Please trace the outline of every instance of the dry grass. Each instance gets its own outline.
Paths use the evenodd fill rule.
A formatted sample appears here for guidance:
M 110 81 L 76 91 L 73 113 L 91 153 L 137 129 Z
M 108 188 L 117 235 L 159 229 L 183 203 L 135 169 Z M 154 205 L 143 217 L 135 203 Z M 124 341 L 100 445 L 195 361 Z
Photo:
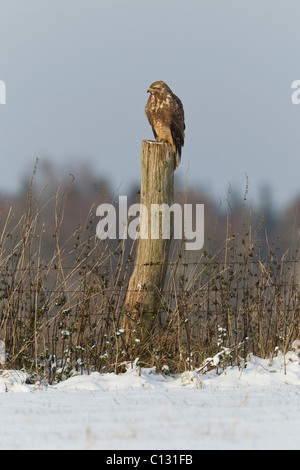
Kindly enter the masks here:
M 260 223 L 253 232 L 251 221 L 251 212 L 244 203 L 245 211 L 243 221 L 236 234 L 232 221 L 232 213 L 228 202 L 225 242 L 216 248 L 213 242 L 193 258 L 179 246 L 175 246 L 169 265 L 168 280 L 153 334 L 146 344 L 136 343 L 135 349 L 128 352 L 124 333 L 120 328 L 125 294 L 133 262 L 134 248 L 123 242 L 113 246 L 95 237 L 96 207 L 92 206 L 86 217 L 68 237 L 61 237 L 69 188 L 58 187 L 56 194 L 43 203 L 43 190 L 35 197 L 30 185 L 26 209 L 21 217 L 15 217 L 11 208 L 1 221 L 0 248 L 0 339 L 5 341 L 8 354 L 7 368 L 22 368 L 50 382 L 61 379 L 76 370 L 119 371 L 125 357 L 147 357 L 145 365 L 156 365 L 160 370 L 166 363 L 173 372 L 199 367 L 212 355 L 224 350 L 224 363 L 235 362 L 250 352 L 263 357 L 273 355 L 277 347 L 286 352 L 293 340 L 299 338 L 299 255 L 298 244 L 299 232 L 295 229 L 290 246 L 283 254 L 275 248 L 268 246 L 267 255 L 262 259 L 259 237 Z M 136 325 L 135 335 L 138 340 L 140 326 Z M 50 235 L 48 224 L 53 221 Z

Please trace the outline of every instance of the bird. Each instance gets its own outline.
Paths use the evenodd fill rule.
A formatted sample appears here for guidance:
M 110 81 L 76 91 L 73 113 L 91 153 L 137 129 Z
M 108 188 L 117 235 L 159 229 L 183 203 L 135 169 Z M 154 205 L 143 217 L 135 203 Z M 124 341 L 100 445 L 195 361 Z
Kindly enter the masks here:
M 145 113 L 152 128 L 155 139 L 158 142 L 167 142 L 171 144 L 173 152 L 176 157 L 175 169 L 178 167 L 181 160 L 182 148 L 184 144 L 185 134 L 185 120 L 183 104 L 179 98 L 175 95 L 167 84 L 163 81 L 156 81 L 151 84 L 147 91 L 151 94 L 150 95 L 145 108 Z

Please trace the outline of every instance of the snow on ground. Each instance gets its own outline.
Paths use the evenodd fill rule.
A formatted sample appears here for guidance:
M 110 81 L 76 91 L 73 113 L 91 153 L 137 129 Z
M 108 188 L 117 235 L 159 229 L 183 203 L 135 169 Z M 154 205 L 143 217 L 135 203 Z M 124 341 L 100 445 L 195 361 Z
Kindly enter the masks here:
M 141 376 L 136 366 L 121 375 L 93 373 L 89 375 L 75 376 L 54 386 L 26 385 L 26 375 L 17 371 L 0 371 L 0 449 L 67 449 L 144 450 L 241 449 L 300 449 L 300 373 L 299 356 L 289 352 L 285 357 L 281 354 L 271 361 L 251 356 L 247 362 L 247 368 L 230 367 L 218 376 L 214 370 L 204 375 L 191 372 L 174 377 L 157 374 L 151 369 L 142 369 Z

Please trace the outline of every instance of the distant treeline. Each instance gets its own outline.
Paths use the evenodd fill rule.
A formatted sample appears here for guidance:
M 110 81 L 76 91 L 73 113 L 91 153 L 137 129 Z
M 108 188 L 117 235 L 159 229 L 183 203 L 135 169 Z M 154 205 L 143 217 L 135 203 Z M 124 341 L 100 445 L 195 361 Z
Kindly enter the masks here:
M 225 187 L 223 200 L 198 186 L 186 186 L 175 180 L 175 203 L 205 204 L 205 250 L 214 251 L 230 233 L 242 238 L 246 228 L 250 223 L 256 239 L 261 245 L 261 257 L 267 256 L 268 250 L 275 246 L 283 254 L 299 234 L 300 224 L 299 220 L 300 196 L 295 198 L 290 204 L 278 210 L 267 187 L 262 190 L 254 202 L 248 200 L 248 183 L 246 183 L 244 193 L 240 194 Z M 137 184 L 126 191 L 121 187 L 117 189 L 113 187 L 109 179 L 96 177 L 88 166 L 83 166 L 76 177 L 71 174 L 60 175 L 50 163 L 46 161 L 36 165 L 32 178 L 25 178 L 21 189 L 18 193 L 8 196 L 0 191 L 0 224 L 5 220 L 10 209 L 16 218 L 20 217 L 25 212 L 28 201 L 28 188 L 30 187 L 32 200 L 40 207 L 46 205 L 40 219 L 45 224 L 47 232 L 44 236 L 50 249 L 53 240 L 52 233 L 55 224 L 52 207 L 58 201 L 54 197 L 58 192 L 61 196 L 61 203 L 64 208 L 64 215 L 60 230 L 61 240 L 67 240 L 72 232 L 91 215 L 95 230 L 97 225 L 96 210 L 101 203 L 117 203 L 119 195 L 127 195 L 129 205 L 139 201 L 139 185 Z M 52 204 L 48 202 L 52 198 Z

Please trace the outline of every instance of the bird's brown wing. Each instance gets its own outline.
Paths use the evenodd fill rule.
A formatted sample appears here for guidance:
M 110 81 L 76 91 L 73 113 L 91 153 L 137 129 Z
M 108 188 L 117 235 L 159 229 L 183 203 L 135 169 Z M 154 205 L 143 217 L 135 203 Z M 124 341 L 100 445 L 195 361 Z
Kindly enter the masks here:
M 172 136 L 176 149 L 179 158 L 180 160 L 183 144 L 184 146 L 185 130 L 185 124 L 184 111 L 183 106 L 181 100 L 177 96 L 173 95 L 174 103 L 174 109 L 172 118 L 171 129 Z

